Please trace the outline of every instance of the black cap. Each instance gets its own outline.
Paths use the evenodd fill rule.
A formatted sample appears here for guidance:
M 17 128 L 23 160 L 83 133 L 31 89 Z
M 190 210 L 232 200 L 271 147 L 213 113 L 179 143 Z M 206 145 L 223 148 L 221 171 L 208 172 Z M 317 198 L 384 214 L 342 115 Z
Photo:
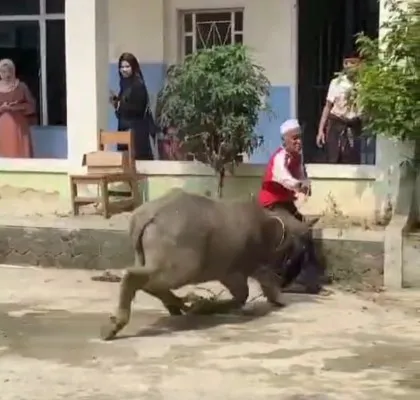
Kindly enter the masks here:
M 343 57 L 343 59 L 360 59 L 361 57 L 359 53 L 355 50 L 351 50 L 351 51 L 346 52 Z

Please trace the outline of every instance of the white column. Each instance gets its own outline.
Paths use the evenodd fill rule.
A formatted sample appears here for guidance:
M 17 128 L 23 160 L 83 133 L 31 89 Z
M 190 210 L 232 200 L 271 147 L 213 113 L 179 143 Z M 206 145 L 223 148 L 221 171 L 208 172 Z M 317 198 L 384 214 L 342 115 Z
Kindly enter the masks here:
M 401 171 L 400 167 L 400 163 L 405 160 L 412 157 L 414 153 L 414 146 L 408 142 L 402 142 L 398 140 L 389 138 L 385 136 L 378 136 L 376 143 L 376 164 L 378 171 L 378 175 L 376 183 L 377 201 L 377 211 L 382 215 L 387 210 L 390 202 L 394 208 L 399 188 L 400 175 Z M 382 40 L 386 32 L 383 26 L 391 16 L 390 10 L 386 8 L 386 0 L 380 0 L 380 16 L 379 21 L 380 25 L 379 34 L 379 40 Z
M 69 172 L 76 172 L 82 170 L 81 166 L 83 154 L 97 149 L 97 134 L 100 129 L 106 129 L 108 122 L 108 73 L 109 69 L 108 44 L 108 31 L 109 27 L 108 10 L 108 0 L 66 0 L 65 19 L 67 94 L 67 132 Z
M 379 40 L 382 40 L 383 37 L 386 32 L 386 31 L 383 26 L 383 24 L 387 22 L 387 21 L 390 17 L 390 13 L 386 6 L 386 0 L 379 0 Z

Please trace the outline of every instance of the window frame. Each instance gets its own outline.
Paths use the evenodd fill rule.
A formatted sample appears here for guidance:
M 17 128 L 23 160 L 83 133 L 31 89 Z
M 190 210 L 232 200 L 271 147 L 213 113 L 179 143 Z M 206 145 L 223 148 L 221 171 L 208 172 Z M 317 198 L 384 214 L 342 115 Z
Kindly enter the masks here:
M 0 15 L 0 23 L 8 21 L 11 22 L 37 21 L 39 25 L 40 50 L 40 102 L 41 116 L 39 125 L 44 126 L 48 126 L 48 109 L 47 86 L 47 44 L 46 25 L 48 20 L 61 20 L 65 21 L 65 13 L 58 14 L 46 13 L 46 0 L 38 0 L 40 3 L 40 13 L 31 15 Z
M 188 55 L 185 52 L 185 37 L 192 37 L 192 42 L 193 53 L 197 51 L 197 42 L 196 27 L 197 23 L 196 20 L 197 14 L 209 14 L 230 13 L 232 30 L 231 28 L 231 43 L 234 43 L 235 35 L 242 34 L 242 42 L 244 42 L 244 19 L 245 13 L 244 8 L 237 7 L 239 8 L 231 8 L 191 9 L 179 10 L 178 15 L 178 35 L 179 39 L 178 54 L 179 59 L 182 60 Z M 186 32 L 185 29 L 184 16 L 190 14 L 191 14 L 192 20 L 192 32 Z M 239 12 L 242 13 L 242 30 L 235 29 L 235 13 Z

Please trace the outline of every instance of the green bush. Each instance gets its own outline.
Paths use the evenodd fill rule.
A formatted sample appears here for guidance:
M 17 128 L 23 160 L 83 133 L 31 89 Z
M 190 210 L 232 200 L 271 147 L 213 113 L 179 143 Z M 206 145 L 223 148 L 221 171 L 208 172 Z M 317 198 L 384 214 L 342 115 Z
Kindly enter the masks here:
M 362 34 L 358 35 L 357 44 L 363 59 L 362 65 L 358 73 L 355 95 L 355 100 L 362 110 L 365 121 L 365 128 L 370 132 L 383 135 L 402 140 L 420 140 L 420 0 L 403 1 L 388 0 L 384 6 L 391 17 L 381 27 L 384 33 L 380 40 L 373 40 Z
M 244 152 L 250 155 L 262 143 L 262 138 L 255 133 L 255 128 L 258 122 L 260 112 L 263 108 L 263 100 L 269 93 L 270 84 L 261 67 L 254 64 L 246 47 L 239 45 L 219 46 L 201 50 L 187 57 L 183 63 L 171 67 L 168 71 L 167 80 L 158 98 L 160 107 L 158 121 L 163 126 L 173 126 L 179 129 L 178 134 L 184 150 L 195 155 L 196 159 L 212 167 L 219 176 L 219 196 L 222 196 L 223 179 L 226 168 L 232 168 L 239 161 L 238 156 Z

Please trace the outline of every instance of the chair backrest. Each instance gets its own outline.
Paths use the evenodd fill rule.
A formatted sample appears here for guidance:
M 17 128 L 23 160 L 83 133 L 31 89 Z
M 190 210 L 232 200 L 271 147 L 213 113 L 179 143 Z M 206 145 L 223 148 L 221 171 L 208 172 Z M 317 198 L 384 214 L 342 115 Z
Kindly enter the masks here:
M 100 130 L 98 136 L 98 150 L 105 150 L 105 146 L 112 145 L 118 145 L 116 144 L 126 145 L 129 156 L 130 167 L 135 169 L 135 164 L 134 141 L 133 134 L 130 130 L 128 131 L 110 131 Z

